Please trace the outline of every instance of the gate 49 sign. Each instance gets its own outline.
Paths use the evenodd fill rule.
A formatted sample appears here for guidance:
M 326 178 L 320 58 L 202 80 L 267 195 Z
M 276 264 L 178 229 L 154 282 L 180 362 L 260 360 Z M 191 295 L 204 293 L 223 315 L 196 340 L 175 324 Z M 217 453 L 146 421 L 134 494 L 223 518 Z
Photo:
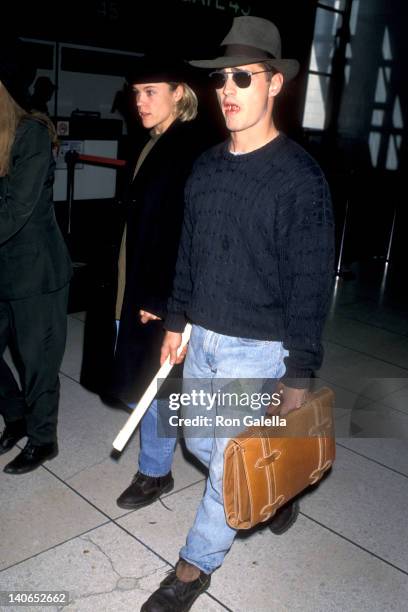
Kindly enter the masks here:
M 192 4 L 200 5 L 207 8 L 217 9 L 216 10 L 233 12 L 237 16 L 246 15 L 244 16 L 250 15 L 251 11 L 251 6 L 248 2 L 235 0 L 182 0 L 182 2 L 187 2 Z

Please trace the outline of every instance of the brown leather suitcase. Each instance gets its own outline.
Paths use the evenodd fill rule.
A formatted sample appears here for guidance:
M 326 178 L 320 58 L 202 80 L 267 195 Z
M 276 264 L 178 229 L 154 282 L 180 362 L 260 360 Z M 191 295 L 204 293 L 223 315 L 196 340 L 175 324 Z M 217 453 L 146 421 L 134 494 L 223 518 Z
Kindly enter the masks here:
M 333 416 L 334 392 L 326 387 L 310 395 L 304 405 L 286 416 L 286 426 L 282 428 L 262 426 L 250 427 L 229 441 L 224 453 L 224 465 L 223 494 L 226 519 L 230 527 L 237 529 L 248 529 L 271 518 L 280 507 L 310 485 L 315 484 L 332 465 L 335 458 L 335 445 Z

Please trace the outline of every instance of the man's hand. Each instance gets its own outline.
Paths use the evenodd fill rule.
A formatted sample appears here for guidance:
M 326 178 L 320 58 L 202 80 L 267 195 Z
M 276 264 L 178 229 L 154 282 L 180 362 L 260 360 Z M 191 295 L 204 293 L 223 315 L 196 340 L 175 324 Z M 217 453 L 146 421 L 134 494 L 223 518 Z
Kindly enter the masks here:
M 162 365 L 170 354 L 170 361 L 171 365 L 179 364 L 183 362 L 185 356 L 187 351 L 187 345 L 182 351 L 178 357 L 177 354 L 177 349 L 181 346 L 182 340 L 182 334 L 180 333 L 167 331 L 162 344 L 160 364 Z
M 267 409 L 267 413 L 272 415 L 274 414 L 284 416 L 293 410 L 299 409 L 306 400 L 307 396 L 307 389 L 298 389 L 285 386 L 283 383 L 278 383 L 277 391 L 278 391 L 281 397 L 281 402 L 279 406 L 271 406 Z
M 156 320 L 160 320 L 160 317 L 157 316 L 153 314 L 143 310 L 140 310 L 139 313 L 141 323 L 145 324 L 149 322 L 150 321 Z

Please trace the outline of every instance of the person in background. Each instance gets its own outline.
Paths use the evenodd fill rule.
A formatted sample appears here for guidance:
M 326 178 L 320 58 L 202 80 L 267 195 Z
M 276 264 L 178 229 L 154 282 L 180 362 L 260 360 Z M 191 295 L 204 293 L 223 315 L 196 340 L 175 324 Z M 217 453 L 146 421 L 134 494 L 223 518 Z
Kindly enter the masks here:
M 141 122 L 149 138 L 131 166 L 130 182 L 125 200 L 127 204 L 126 222 L 121 245 L 118 266 L 118 284 L 116 305 L 117 337 L 110 394 L 133 408 L 160 366 L 160 349 L 164 334 L 163 321 L 167 313 L 167 302 L 171 292 L 184 210 L 184 186 L 194 161 L 204 147 L 204 140 L 194 120 L 197 114 L 197 97 L 186 81 L 187 65 L 177 61 L 165 61 L 161 58 L 145 57 L 135 63 L 133 71 L 126 78 Z M 140 428 L 140 449 L 137 472 L 128 488 L 118 497 L 117 504 L 122 508 L 135 509 L 153 502 L 163 493 L 172 490 L 174 483 L 171 468 L 177 438 L 159 437 L 158 432 L 157 400 L 155 400 L 142 420 Z
M 279 32 L 272 22 L 256 17 L 237 17 L 223 42 L 223 50 L 219 58 L 194 62 L 195 66 L 211 69 L 210 79 L 230 134 L 228 140 L 204 153 L 197 161 L 187 183 L 185 215 L 173 291 L 164 325 L 167 330 L 162 349 L 162 362 L 170 355 L 172 364 L 181 361 L 176 355 L 187 319 L 193 324 L 184 370 L 185 390 L 194 378 L 209 391 L 228 381 L 251 379 L 262 391 L 265 380 L 279 386 L 281 394 L 280 415 L 301 408 L 312 372 L 320 367 L 322 359 L 321 334 L 330 299 L 334 270 L 333 216 L 328 185 L 319 166 L 307 152 L 279 131 L 273 119 L 273 107 L 285 81 L 294 77 L 298 70 L 298 61 L 282 58 Z M 183 426 L 187 447 L 209 471 L 205 491 L 175 568 L 142 606 L 142 612 L 188 611 L 196 598 L 209 587 L 212 574 L 223 562 L 238 532 L 227 524 L 223 503 L 223 454 L 229 439 L 214 428 L 206 437 L 193 435 Z M 294 522 L 297 502 L 284 505 L 277 519 L 279 534 Z M 217 404 L 217 415 L 225 413 L 225 406 Z
M 44 114 L 49 115 L 48 103 L 52 97 L 55 90 L 55 86 L 49 78 L 45 76 L 39 76 L 36 80 L 33 87 L 34 89 L 33 94 L 31 95 L 29 103 L 31 110 L 43 113 Z
M 3 470 L 9 474 L 21 474 L 31 471 L 58 454 L 57 435 L 57 421 L 59 398 L 59 370 L 65 348 L 69 283 L 72 273 L 72 267 L 66 246 L 55 219 L 53 200 L 53 187 L 55 163 L 52 150 L 56 137 L 52 122 L 44 115 L 28 112 L 29 100 L 24 57 L 18 42 L 5 44 L 4 38 L 0 46 L 0 410 L 5 422 L 5 428 L 0 438 L 0 455 L 9 451 L 26 435 L 27 442 L 23 449 Z M 4 358 L 6 346 L 12 351 L 20 378 L 21 390 Z

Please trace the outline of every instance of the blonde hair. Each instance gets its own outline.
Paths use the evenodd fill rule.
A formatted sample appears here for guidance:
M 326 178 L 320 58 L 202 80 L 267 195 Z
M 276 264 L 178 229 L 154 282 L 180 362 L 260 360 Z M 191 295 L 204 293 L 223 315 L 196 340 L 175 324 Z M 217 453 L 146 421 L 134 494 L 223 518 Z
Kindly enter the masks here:
M 16 130 L 18 125 L 26 113 L 14 100 L 10 95 L 4 85 L 0 81 L 0 176 L 4 176 L 8 173 L 10 160 L 11 149 L 15 139 Z
M 183 87 L 183 94 L 181 99 L 177 103 L 177 117 L 183 122 L 192 120 L 197 116 L 198 102 L 197 96 L 190 86 L 183 82 L 181 83 L 172 82 L 168 84 L 173 92 L 179 85 Z
M 2 82 L 0 80 L 0 177 L 7 175 L 9 171 L 11 150 L 15 139 L 17 127 L 23 119 L 32 116 L 47 126 L 51 141 L 53 146 L 58 146 L 58 140 L 54 126 L 49 117 L 41 113 L 35 112 L 28 113 L 20 106 L 16 102 Z

